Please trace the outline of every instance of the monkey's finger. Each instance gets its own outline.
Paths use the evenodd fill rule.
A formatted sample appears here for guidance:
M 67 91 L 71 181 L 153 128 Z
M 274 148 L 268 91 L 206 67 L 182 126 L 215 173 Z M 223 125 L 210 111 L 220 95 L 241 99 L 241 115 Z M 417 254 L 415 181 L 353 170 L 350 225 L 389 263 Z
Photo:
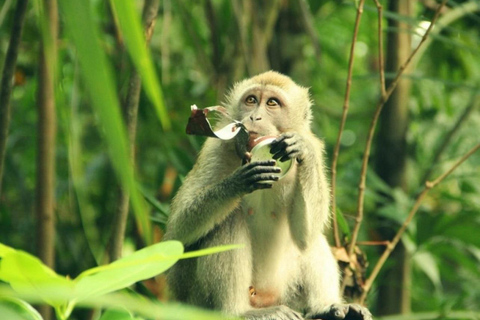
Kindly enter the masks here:
M 271 143 L 271 147 L 270 151 L 272 154 L 276 153 L 281 150 L 286 148 L 289 145 L 293 143 L 290 141 L 291 142 L 287 141 L 295 136 L 295 134 L 293 133 L 285 133 L 283 134 Z M 296 140 L 295 138 L 294 142 Z
M 250 177 L 249 181 L 251 184 L 274 181 L 278 181 L 279 180 L 279 176 L 278 175 L 264 174 L 257 174 Z
M 273 145 L 277 144 L 281 142 L 287 138 L 291 137 L 292 134 L 290 133 L 283 133 L 283 134 L 276 138 L 271 144 Z
M 281 169 L 280 167 L 272 166 L 258 166 L 251 168 L 246 172 L 245 171 L 246 176 L 254 177 L 255 176 L 264 174 L 281 173 Z
M 272 147 L 270 151 L 271 154 L 275 154 L 283 152 L 289 153 L 289 149 L 293 148 L 298 149 L 302 148 L 301 147 L 301 143 L 299 143 L 299 140 L 295 138 L 296 139 L 287 139 L 283 141 L 283 142 Z M 278 159 L 276 158 L 274 157 L 274 159 Z
M 290 148 L 286 150 L 286 154 L 280 158 L 279 162 L 284 162 L 290 159 L 294 159 L 295 158 L 303 160 L 301 156 L 302 154 L 301 150 L 297 148 Z
M 270 167 L 275 166 L 276 162 L 275 160 L 266 160 L 262 161 L 257 161 L 251 162 L 245 166 L 248 168 L 252 168 L 262 166 L 268 166 Z
M 253 188 L 252 192 L 253 191 L 261 189 L 270 189 L 274 186 L 272 185 L 274 184 L 268 183 L 262 182 L 264 183 L 257 183 L 253 184 Z
M 278 150 L 272 150 L 274 151 L 273 153 L 271 149 L 271 153 L 273 154 L 272 158 L 276 160 L 277 160 L 282 157 L 289 153 L 287 149 L 292 147 L 293 146 L 289 146 L 285 145 L 284 147 Z
M 280 162 L 284 162 L 290 159 L 296 158 L 301 154 L 300 149 L 294 148 L 288 148 L 288 149 L 278 153 L 273 156 L 273 158 L 277 160 L 279 159 Z

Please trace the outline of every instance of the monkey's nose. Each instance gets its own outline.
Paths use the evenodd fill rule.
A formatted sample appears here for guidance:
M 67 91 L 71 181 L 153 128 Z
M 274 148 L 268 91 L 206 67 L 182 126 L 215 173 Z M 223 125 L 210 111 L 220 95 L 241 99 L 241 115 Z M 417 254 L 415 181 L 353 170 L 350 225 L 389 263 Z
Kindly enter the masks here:
M 262 119 L 262 117 L 258 115 L 255 116 L 251 115 L 250 117 L 251 121 L 258 121 Z

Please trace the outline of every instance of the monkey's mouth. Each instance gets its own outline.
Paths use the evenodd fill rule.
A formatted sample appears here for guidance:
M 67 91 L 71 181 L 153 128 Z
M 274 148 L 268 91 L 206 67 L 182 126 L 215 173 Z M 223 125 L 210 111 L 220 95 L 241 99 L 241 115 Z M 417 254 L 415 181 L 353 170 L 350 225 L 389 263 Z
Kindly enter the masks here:
M 261 136 L 260 135 L 258 132 L 253 131 L 249 131 L 249 139 L 252 140 L 256 139 Z

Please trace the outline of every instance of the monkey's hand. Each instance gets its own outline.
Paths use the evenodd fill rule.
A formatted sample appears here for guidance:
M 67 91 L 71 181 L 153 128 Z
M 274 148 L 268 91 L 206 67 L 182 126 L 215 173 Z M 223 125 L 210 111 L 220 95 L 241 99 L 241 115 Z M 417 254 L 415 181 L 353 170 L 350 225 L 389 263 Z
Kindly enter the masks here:
M 281 172 L 280 168 L 275 166 L 276 161 L 272 160 L 265 161 L 257 161 L 246 164 L 237 169 L 229 178 L 228 176 L 226 184 L 234 188 L 233 193 L 247 194 L 259 189 L 265 189 L 272 188 L 273 182 L 278 181 L 279 177 L 277 174 Z
M 372 316 L 368 309 L 357 304 L 333 304 L 323 312 L 319 313 L 309 314 L 306 315 L 306 319 L 312 319 L 335 320 L 372 320 Z
M 287 132 L 289 133 L 284 133 L 271 143 L 271 148 L 270 152 L 273 154 L 273 159 L 280 159 L 281 162 L 296 158 L 299 164 L 303 162 L 308 151 L 305 140 L 298 134 L 291 132 Z

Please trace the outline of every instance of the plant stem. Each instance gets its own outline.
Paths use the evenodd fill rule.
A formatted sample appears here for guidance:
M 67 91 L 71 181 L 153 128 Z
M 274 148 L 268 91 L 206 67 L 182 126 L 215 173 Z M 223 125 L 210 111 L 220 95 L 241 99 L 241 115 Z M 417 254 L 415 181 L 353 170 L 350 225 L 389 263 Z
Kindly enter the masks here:
M 363 12 L 363 8 L 365 0 L 360 0 L 357 10 L 357 12 L 352 40 L 351 44 L 349 61 L 348 64 L 348 72 L 346 84 L 346 89 L 343 107 L 343 111 L 336 143 L 333 154 L 331 173 L 331 198 L 333 217 L 333 226 L 335 242 L 335 247 L 340 247 L 341 244 L 338 225 L 336 215 L 336 176 L 337 172 L 336 170 L 338 159 L 341 142 L 341 138 L 345 125 L 349 107 L 349 103 L 352 79 L 355 47 L 357 40 L 361 17 Z

